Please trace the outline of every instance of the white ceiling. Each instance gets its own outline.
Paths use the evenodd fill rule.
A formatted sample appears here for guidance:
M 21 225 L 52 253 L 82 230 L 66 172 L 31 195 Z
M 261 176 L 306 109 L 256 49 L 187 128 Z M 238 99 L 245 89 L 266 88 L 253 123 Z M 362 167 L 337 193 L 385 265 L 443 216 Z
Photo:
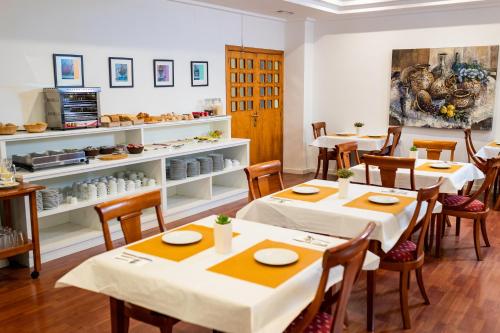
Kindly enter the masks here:
M 333 19 L 345 16 L 362 15 L 373 13 L 383 14 L 384 13 L 400 13 L 419 10 L 450 10 L 464 8 L 470 8 L 482 6 L 500 5 L 500 0 L 172 0 L 174 1 L 205 4 L 211 6 L 219 6 L 271 16 L 280 17 L 288 20 L 309 18 L 320 19 Z M 278 11 L 286 11 L 283 13 L 278 13 Z

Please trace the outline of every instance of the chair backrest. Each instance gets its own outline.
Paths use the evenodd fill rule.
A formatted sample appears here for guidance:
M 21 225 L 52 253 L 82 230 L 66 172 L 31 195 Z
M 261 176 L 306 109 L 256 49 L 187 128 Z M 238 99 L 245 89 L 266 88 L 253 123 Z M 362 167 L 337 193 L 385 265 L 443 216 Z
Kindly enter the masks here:
M 469 195 L 469 199 L 458 206 L 461 207 L 467 207 L 473 200 L 477 199 L 481 196 L 483 196 L 483 202 L 486 208 L 488 207 L 489 203 L 489 196 L 492 188 L 495 182 L 500 171 L 500 156 L 496 156 L 487 160 L 484 168 L 485 178 L 479 189 L 474 193 Z
M 321 136 L 326 135 L 327 135 L 326 128 L 326 122 L 314 122 L 316 123 L 312 123 L 312 124 L 314 139 L 316 139 Z
M 389 156 L 394 156 L 395 150 L 397 146 L 399 143 L 402 132 L 402 127 L 400 126 L 389 126 L 387 136 L 383 146 L 380 151 L 380 153 L 384 153 L 389 146 L 390 146 L 389 153 L 388 157 Z M 392 140 L 391 142 L 391 138 L 392 136 Z
M 253 200 L 284 189 L 281 170 L 281 163 L 278 159 L 249 166 L 244 169 L 247 176 L 250 200 Z
M 439 160 L 443 150 L 450 150 L 450 161 L 454 161 L 454 154 L 457 143 L 456 141 L 429 140 L 425 140 L 415 139 L 412 144 L 418 148 L 425 148 L 427 153 L 427 159 L 435 160 Z
M 355 162 L 359 165 L 360 161 L 358 150 L 358 146 L 357 142 L 349 142 L 343 143 L 336 145 L 337 157 L 337 168 L 347 168 L 347 169 L 351 167 L 351 154 L 353 154 Z
M 102 226 L 105 242 L 106 250 L 114 249 L 109 229 L 108 222 L 115 219 L 119 220 L 126 244 L 134 242 L 142 239 L 141 222 L 140 217 L 144 209 L 155 208 L 160 231 L 163 232 L 165 229 L 163 216 L 161 206 L 161 190 L 155 190 L 155 191 L 133 195 L 98 204 L 94 207 L 99 216 Z
M 323 269 L 319 284 L 313 301 L 306 309 L 304 313 L 303 318 L 300 322 L 296 322 L 292 329 L 292 333 L 302 333 L 312 321 L 320 309 L 322 303 L 324 298 L 330 270 L 334 267 L 340 265 L 344 267 L 343 277 L 340 288 L 336 295 L 334 296 L 336 300 L 335 304 L 334 319 L 331 332 L 338 333 L 342 332 L 347 305 L 353 286 L 358 277 L 364 262 L 369 243 L 369 237 L 375 227 L 375 223 L 370 222 L 362 233 L 355 238 L 335 247 L 328 249 L 324 252 L 322 266 Z
M 370 176 L 370 165 L 378 166 L 380 173 L 381 179 L 381 183 L 383 187 L 387 187 L 394 188 L 395 186 L 397 171 L 399 169 L 409 169 L 409 171 L 411 190 L 415 190 L 415 159 L 411 158 L 406 158 L 387 156 L 365 155 L 363 157 L 365 164 L 365 170 L 366 184 L 371 185 Z
M 408 226 L 399 239 L 394 248 L 411 237 L 416 231 L 420 230 L 417 242 L 417 254 L 416 258 L 417 260 L 424 256 L 424 241 L 436 202 L 439 196 L 440 187 L 444 181 L 444 177 L 441 177 L 436 184 L 426 188 L 422 188 L 418 190 L 417 199 L 417 203 L 411 220 Z M 427 203 L 424 216 L 419 219 L 424 202 Z
M 486 163 L 485 159 L 482 158 L 477 156 L 476 155 L 477 152 L 473 144 L 471 132 L 471 129 L 465 129 L 464 131 L 466 148 L 468 156 L 468 161 L 474 163 L 480 170 L 484 172 L 485 171 Z

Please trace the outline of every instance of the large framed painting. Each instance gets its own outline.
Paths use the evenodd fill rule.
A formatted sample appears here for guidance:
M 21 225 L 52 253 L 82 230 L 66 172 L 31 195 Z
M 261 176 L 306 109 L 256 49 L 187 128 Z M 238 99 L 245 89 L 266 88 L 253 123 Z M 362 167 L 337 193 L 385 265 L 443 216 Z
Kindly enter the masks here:
M 405 49 L 393 50 L 392 57 L 391 89 L 390 96 L 390 124 L 393 125 L 434 128 L 450 128 L 457 129 L 470 128 L 480 130 L 491 130 L 493 121 L 495 95 L 498 61 L 498 45 L 496 46 L 486 46 L 414 49 Z

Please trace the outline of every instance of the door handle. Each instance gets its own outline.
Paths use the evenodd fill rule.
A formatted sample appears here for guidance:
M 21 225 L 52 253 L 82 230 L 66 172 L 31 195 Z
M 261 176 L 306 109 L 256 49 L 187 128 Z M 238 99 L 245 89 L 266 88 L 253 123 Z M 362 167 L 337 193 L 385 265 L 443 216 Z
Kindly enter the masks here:
M 251 116 L 253 119 L 253 127 L 256 127 L 257 123 L 257 118 L 258 120 L 259 114 L 257 113 L 252 114 Z

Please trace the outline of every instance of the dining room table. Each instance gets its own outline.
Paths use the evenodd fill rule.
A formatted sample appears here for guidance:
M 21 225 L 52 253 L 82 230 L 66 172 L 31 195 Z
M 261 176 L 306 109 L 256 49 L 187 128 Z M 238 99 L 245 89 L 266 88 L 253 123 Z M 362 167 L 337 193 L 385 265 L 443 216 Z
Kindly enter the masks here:
M 415 209 L 417 192 L 411 191 L 350 183 L 348 196 L 344 198 L 339 197 L 338 182 L 315 179 L 297 186 L 314 187 L 320 189 L 317 194 L 302 195 L 294 192 L 294 188 L 289 189 L 254 200 L 236 213 L 237 218 L 244 219 L 281 227 L 319 234 L 348 238 L 354 237 L 365 228 L 368 223 L 375 222 L 375 228 L 370 237 L 370 248 L 375 251 L 379 248 L 386 252 L 392 249 L 408 226 Z M 367 271 L 367 331 L 374 331 L 374 315 L 375 271 Z M 373 195 L 397 197 L 400 201 L 394 205 L 381 205 L 373 204 L 367 199 Z M 438 203 L 434 209 L 434 213 L 440 213 L 442 206 Z M 426 204 L 424 203 L 420 217 L 424 217 Z
M 351 142 L 356 142 L 358 145 L 358 150 L 363 151 L 372 151 L 379 150 L 383 148 L 387 137 L 387 133 L 382 133 L 360 134 L 345 132 L 340 132 L 327 135 L 320 136 L 313 141 L 310 145 L 315 147 L 333 149 L 337 145 L 342 143 Z M 389 145 L 392 144 L 392 136 L 390 139 Z
M 500 154 L 500 140 L 495 140 L 480 148 L 475 155 L 475 156 L 480 157 L 484 159 L 487 159 L 499 156 Z
M 440 188 L 440 193 L 438 201 L 442 203 L 447 194 L 456 194 L 463 189 L 468 182 L 484 179 L 485 175 L 474 164 L 465 162 L 443 161 L 423 159 L 416 159 L 414 172 L 415 178 L 415 187 L 417 190 L 424 187 L 428 187 L 438 182 L 441 177 L 444 181 Z M 440 213 L 436 223 L 435 228 L 431 228 L 431 239 L 436 239 L 435 256 L 439 257 L 441 253 L 442 226 L 444 222 Z M 411 188 L 410 183 L 410 169 L 398 169 L 396 173 L 395 188 Z M 351 180 L 358 183 L 366 183 L 366 166 L 363 162 L 350 168 L 354 174 Z M 380 172 L 377 166 L 369 165 L 370 184 L 381 185 L 381 177 Z M 444 163 L 447 168 L 443 168 Z
M 322 256 L 326 249 L 346 242 L 346 240 L 333 237 L 314 235 L 306 232 L 278 227 L 237 218 L 232 219 L 233 235 L 231 252 L 227 254 L 217 253 L 214 248 L 213 226 L 216 216 L 210 216 L 186 225 L 92 257 L 61 277 L 56 284 L 58 288 L 71 286 L 106 295 L 112 298 L 131 303 L 183 321 L 220 331 L 248 333 L 255 332 L 282 332 L 314 299 L 322 271 Z M 255 258 L 257 251 L 272 248 L 289 249 L 298 254 L 298 260 L 290 265 L 280 267 L 260 264 Z M 196 231 L 202 235 L 201 241 L 188 245 L 169 245 L 162 240 L 173 231 Z M 380 258 L 368 251 L 362 269 L 368 271 L 377 270 Z M 337 266 L 330 270 L 328 288 L 342 281 L 343 267 Z M 112 317 L 119 315 L 112 310 Z

